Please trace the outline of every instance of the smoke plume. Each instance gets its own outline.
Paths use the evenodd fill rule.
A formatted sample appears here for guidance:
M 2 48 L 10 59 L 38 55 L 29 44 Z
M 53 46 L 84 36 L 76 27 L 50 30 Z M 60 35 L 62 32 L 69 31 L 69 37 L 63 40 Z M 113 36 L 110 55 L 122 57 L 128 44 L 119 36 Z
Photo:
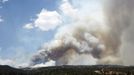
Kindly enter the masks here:
M 58 29 L 56 34 L 55 35 L 54 39 L 49 42 L 44 44 L 39 50 L 37 54 L 34 55 L 31 61 L 30 65 L 43 64 L 47 63 L 50 61 L 55 61 L 55 65 L 87 65 L 106 64 L 118 64 L 133 65 L 134 62 L 133 59 L 134 46 L 133 48 L 134 41 L 133 37 L 134 38 L 133 34 L 134 30 L 133 31 L 134 26 L 133 24 L 134 10 L 133 6 L 134 0 L 105 0 L 101 1 L 95 0 L 81 0 L 75 1 L 77 0 L 71 0 L 72 4 L 67 0 L 63 0 L 60 9 L 63 13 L 61 14 L 64 14 L 63 18 L 67 17 L 71 18 L 68 23 L 64 24 L 60 27 Z M 91 2 L 95 2 L 93 1 L 97 1 L 101 4 L 94 5 L 91 5 Z M 95 7 L 96 8 L 91 8 L 91 7 Z M 73 5 L 77 7 L 73 7 L 73 6 Z
M 134 47 L 133 48 L 134 40 L 134 34 L 133 36 L 134 29 L 133 31 L 134 26 L 133 23 L 134 25 L 133 21 L 134 17 L 133 19 L 134 15 L 132 14 L 134 14 L 134 10 L 133 6 L 134 0 L 107 0 L 107 3 L 105 0 L 106 4 L 105 2 L 106 7 L 105 5 L 105 12 L 104 10 L 105 14 L 106 12 L 107 22 L 111 29 L 112 35 L 116 40 L 118 44 L 119 45 L 117 50 L 120 50 L 120 54 L 123 62 L 125 66 L 126 65 L 134 65 L 133 63 L 134 63 L 133 59 L 134 55 L 133 57 Z

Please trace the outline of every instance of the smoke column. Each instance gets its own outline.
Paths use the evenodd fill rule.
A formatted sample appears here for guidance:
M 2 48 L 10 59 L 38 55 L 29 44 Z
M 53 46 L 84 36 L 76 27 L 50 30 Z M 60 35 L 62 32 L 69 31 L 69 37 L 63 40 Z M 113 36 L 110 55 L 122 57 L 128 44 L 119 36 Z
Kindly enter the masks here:
M 134 47 L 133 48 L 134 41 L 134 34 L 133 36 L 134 29 L 133 31 L 134 27 L 133 23 L 134 17 L 134 10 L 133 6 L 134 8 L 133 2 L 134 4 L 134 0 L 106 0 L 105 3 L 106 1 L 105 5 L 106 5 L 104 10 L 105 10 L 106 15 L 108 24 L 111 28 L 112 33 L 114 33 L 113 35 L 115 39 L 118 39 L 115 41 L 119 41 L 121 43 L 119 49 L 120 47 L 120 54 L 122 58 L 122 62 L 123 60 L 124 65 L 134 65 L 134 60 L 133 62 L 134 58 L 133 59 L 134 55 L 133 57 Z
M 134 2 L 134 0 L 105 0 L 99 1 L 103 3 L 99 7 L 99 9 L 97 8 L 98 11 L 90 10 L 91 6 L 91 5 L 87 4 L 93 1 L 91 0 L 81 0 L 75 1 L 77 0 L 72 0 L 72 5 L 71 5 L 68 0 L 63 0 L 63 2 L 61 5 L 59 9 L 63 12 L 65 18 L 65 15 L 70 17 L 71 21 L 68 22 L 70 23 L 65 24 L 58 28 L 57 32 L 55 35 L 54 39 L 47 43 L 45 43 L 33 57 L 30 64 L 31 65 L 33 66 L 39 64 L 45 64 L 53 61 L 54 64 L 51 66 L 58 65 L 86 65 L 107 64 L 118 64 L 123 65 L 121 64 L 128 65 L 133 65 L 134 61 L 133 62 L 134 45 L 133 47 L 134 42 L 134 38 L 133 34 L 134 30 L 133 31 L 134 26 L 133 24 L 134 10 L 133 6 Z M 73 5 L 77 7 L 77 3 L 80 7 L 81 8 L 77 9 L 72 6 Z M 69 10 L 65 10 L 64 7 L 67 9 Z

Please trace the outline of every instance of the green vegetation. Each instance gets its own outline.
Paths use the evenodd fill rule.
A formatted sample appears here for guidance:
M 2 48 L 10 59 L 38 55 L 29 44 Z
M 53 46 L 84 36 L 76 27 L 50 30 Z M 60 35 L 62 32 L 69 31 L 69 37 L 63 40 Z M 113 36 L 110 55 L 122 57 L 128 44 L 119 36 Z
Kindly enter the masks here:
M 122 66 L 118 66 L 114 65 L 116 66 L 110 65 L 112 66 L 104 65 L 97 65 L 95 66 L 63 66 L 47 67 L 38 68 L 30 69 L 31 68 L 27 69 L 18 69 L 12 68 L 8 66 L 0 66 L 0 75 L 134 75 L 134 67 Z

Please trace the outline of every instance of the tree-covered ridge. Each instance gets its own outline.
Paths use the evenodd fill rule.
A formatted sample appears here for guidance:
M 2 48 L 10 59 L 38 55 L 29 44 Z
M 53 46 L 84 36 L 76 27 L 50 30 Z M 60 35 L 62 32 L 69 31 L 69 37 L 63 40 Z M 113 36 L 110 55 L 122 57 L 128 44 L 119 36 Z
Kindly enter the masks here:
M 134 75 L 134 67 L 130 66 L 125 66 L 109 65 L 102 65 L 86 66 L 73 66 L 69 65 L 71 66 L 60 66 L 46 67 L 36 68 L 30 69 L 32 68 L 26 68 L 20 69 L 14 68 L 7 66 L 0 66 L 0 75 Z

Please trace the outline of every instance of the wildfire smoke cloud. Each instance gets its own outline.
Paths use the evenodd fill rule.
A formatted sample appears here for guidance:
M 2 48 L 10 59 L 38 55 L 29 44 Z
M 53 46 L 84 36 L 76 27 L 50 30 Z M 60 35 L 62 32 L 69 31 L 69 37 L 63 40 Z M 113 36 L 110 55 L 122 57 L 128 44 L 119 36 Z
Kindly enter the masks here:
M 127 33 L 129 33 L 133 32 L 132 28 L 134 27 L 133 25 L 133 21 L 132 21 L 134 16 L 133 14 L 134 10 L 133 5 L 134 1 L 132 0 L 102 0 L 98 1 L 99 0 L 94 0 L 100 2 L 98 3 L 101 3 L 96 5 L 94 9 L 90 7 L 95 5 L 90 5 L 89 4 L 94 1 L 86 0 L 81 0 L 75 1 L 77 0 L 72 0 L 72 5 L 70 4 L 68 0 L 64 0 L 61 4 L 60 9 L 63 13 L 63 18 L 69 17 L 70 18 L 69 23 L 67 23 L 58 28 L 57 32 L 53 40 L 49 42 L 44 44 L 39 50 L 37 54 L 33 56 L 32 60 L 31 65 L 34 65 L 42 63 L 45 65 L 45 63 L 49 63 L 50 61 L 54 61 L 54 65 L 86 65 L 107 64 L 133 64 L 125 61 L 131 59 L 124 59 L 129 57 L 125 56 L 121 56 L 125 53 L 123 52 L 131 53 L 128 47 L 130 47 L 125 43 L 133 44 L 133 42 L 127 41 L 129 39 L 134 40 L 130 38 L 134 36 Z M 80 8 L 74 8 L 73 5 L 77 7 L 78 4 Z M 133 50 L 133 48 L 131 45 L 131 50 Z M 126 37 L 127 35 L 131 37 Z M 69 10 L 64 10 L 67 9 Z M 131 29 L 132 31 L 129 30 Z M 129 50 L 124 50 L 127 49 Z M 130 57 L 132 56 L 131 54 Z

